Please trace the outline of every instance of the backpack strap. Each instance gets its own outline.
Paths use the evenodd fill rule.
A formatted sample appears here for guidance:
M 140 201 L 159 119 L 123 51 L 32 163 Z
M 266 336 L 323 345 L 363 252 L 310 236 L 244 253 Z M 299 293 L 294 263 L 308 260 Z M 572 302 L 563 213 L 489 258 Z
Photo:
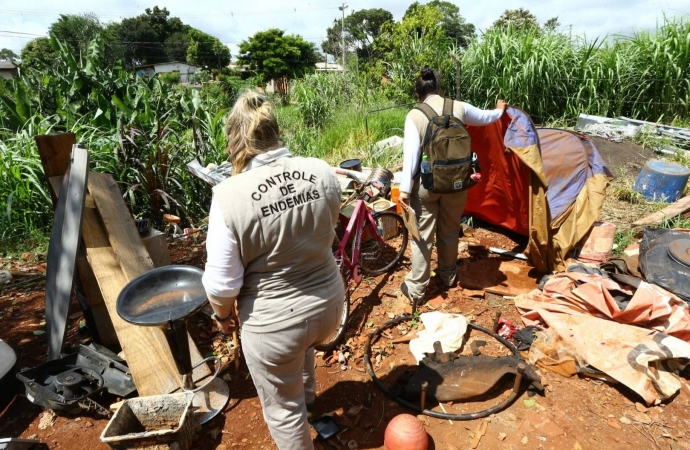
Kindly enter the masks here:
M 429 141 L 431 137 L 432 132 L 431 127 L 432 122 L 439 117 L 435 110 L 429 105 L 425 103 L 419 103 L 413 108 L 422 112 L 428 120 L 429 122 L 427 126 L 424 138 L 422 140 L 420 147 L 421 151 L 420 152 L 419 162 L 417 170 L 413 176 L 413 180 L 414 179 L 418 178 L 421 172 L 421 163 L 424 152 L 423 150 L 425 146 Z
M 453 100 L 452 100 L 448 98 L 444 98 L 443 112 L 442 114 L 446 116 L 452 116 L 453 114 Z
M 422 149 L 431 137 L 431 124 L 438 116 L 435 110 L 429 105 L 425 103 L 419 103 L 414 109 L 421 111 L 425 115 L 429 122 L 427 126 L 425 135 L 422 141 L 421 145 Z

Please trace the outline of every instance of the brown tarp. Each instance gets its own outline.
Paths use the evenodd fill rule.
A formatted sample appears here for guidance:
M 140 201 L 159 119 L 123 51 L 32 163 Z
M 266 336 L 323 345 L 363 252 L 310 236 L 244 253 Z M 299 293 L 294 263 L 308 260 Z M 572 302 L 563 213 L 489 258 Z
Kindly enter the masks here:
M 479 156 L 483 180 L 469 191 L 465 214 L 509 229 L 528 236 L 529 240 L 525 253 L 536 269 L 543 273 L 564 271 L 568 254 L 587 234 L 596 220 L 603 204 L 606 189 L 612 176 L 594 146 L 586 137 L 564 130 L 536 128 L 527 114 L 518 108 L 509 107 L 502 120 L 485 127 L 467 127 L 473 140 L 473 149 Z
M 637 289 L 622 285 L 604 276 L 578 273 L 564 273 L 551 277 L 542 289 L 515 297 L 515 304 L 525 324 L 547 326 L 556 339 L 549 346 L 558 353 L 558 357 L 552 357 L 548 363 L 555 366 L 572 358 L 581 366 L 591 365 L 637 392 L 649 404 L 655 404 L 675 394 L 680 388 L 680 380 L 673 372 L 684 368 L 690 355 L 690 310 L 684 301 L 658 286 L 642 282 Z

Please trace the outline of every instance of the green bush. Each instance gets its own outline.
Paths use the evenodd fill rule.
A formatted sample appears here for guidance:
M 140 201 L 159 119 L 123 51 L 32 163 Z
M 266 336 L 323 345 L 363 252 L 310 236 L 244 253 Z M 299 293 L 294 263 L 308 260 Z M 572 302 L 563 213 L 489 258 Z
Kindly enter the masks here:
M 181 75 L 180 72 L 172 72 L 168 73 L 161 73 L 158 75 L 163 82 L 171 84 L 175 84 L 179 83 L 181 79 Z

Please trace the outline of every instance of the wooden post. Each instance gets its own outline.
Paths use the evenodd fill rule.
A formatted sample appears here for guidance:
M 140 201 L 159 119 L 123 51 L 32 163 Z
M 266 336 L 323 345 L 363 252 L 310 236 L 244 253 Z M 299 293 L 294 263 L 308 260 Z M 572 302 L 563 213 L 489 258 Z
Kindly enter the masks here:
M 456 64 L 456 100 L 461 101 L 461 88 L 462 66 L 461 61 L 453 52 L 449 50 L 449 54 Z

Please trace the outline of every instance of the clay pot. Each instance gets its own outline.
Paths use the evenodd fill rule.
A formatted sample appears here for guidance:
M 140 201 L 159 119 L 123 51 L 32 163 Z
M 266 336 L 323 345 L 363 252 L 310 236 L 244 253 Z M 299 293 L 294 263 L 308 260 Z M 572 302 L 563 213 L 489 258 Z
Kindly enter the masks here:
M 384 446 L 386 450 L 428 450 L 428 436 L 421 422 L 415 417 L 409 414 L 400 414 L 392 419 L 389 423 L 385 431 L 384 440 Z

